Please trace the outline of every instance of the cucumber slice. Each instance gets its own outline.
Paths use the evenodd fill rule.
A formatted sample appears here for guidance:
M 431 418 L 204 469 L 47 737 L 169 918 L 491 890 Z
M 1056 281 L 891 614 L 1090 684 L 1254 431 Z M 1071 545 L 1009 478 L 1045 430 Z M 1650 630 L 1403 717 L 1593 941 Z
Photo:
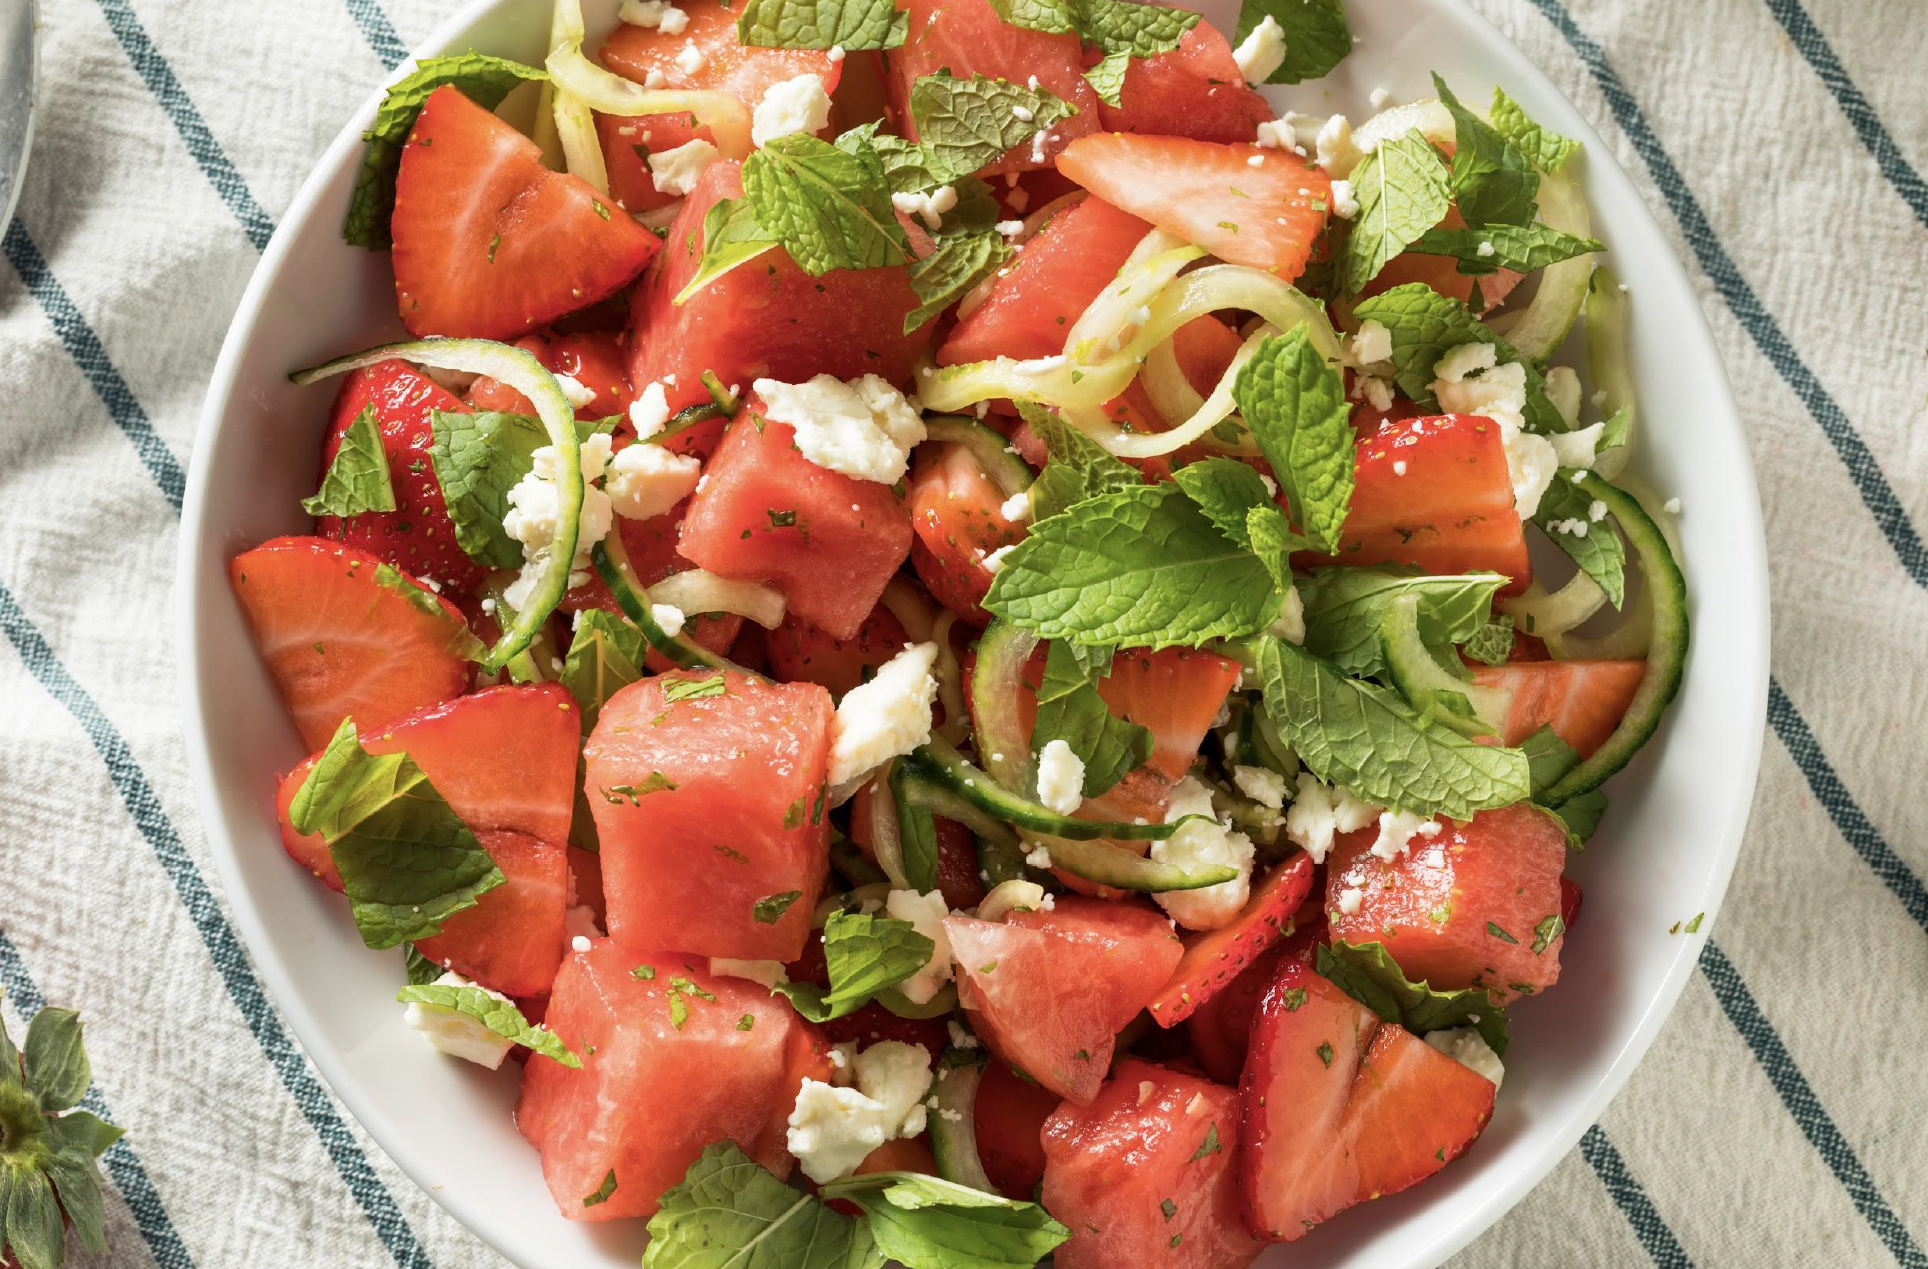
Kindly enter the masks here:
M 1609 419 L 1625 410 L 1628 425 L 1620 444 L 1597 455 L 1594 467 L 1607 479 L 1614 479 L 1625 465 L 1639 420 L 1628 348 L 1629 303 L 1614 274 L 1604 266 L 1592 270 L 1584 305 L 1586 343 L 1589 375 L 1596 390 L 1595 400 L 1602 414 Z
M 977 748 L 995 779 L 1006 788 L 1027 791 L 1036 788 L 1036 771 L 1029 744 L 1018 722 L 1018 696 L 1024 686 L 1023 671 L 1039 642 L 1038 635 L 1001 619 L 993 620 L 977 643 L 977 661 L 971 685 L 971 709 Z
M 875 1000 L 895 1016 L 914 1020 L 924 1020 L 947 1015 L 954 1011 L 958 1004 L 958 994 L 954 984 L 948 984 L 927 1002 L 920 1004 L 911 1002 L 897 987 L 886 988 L 875 996 Z
M 989 479 L 1008 498 L 1029 488 L 1034 478 L 1032 470 L 1011 448 L 1006 438 L 974 419 L 957 415 L 938 415 L 925 419 L 928 440 L 957 444 L 968 450 Z
M 639 582 L 630 563 L 619 533 L 612 533 L 592 550 L 593 563 L 624 615 L 640 629 L 652 647 L 680 667 L 732 670 L 766 682 L 765 676 L 737 664 L 680 635 L 670 636 L 654 618 L 648 590 Z
M 1007 881 L 1036 879 L 1026 862 L 1026 850 L 1013 834 L 1008 840 L 995 839 L 979 834 L 974 836 L 980 870 L 989 885 L 994 886 Z
M 1000 846 L 1015 846 L 1019 839 L 1009 825 L 986 813 L 982 808 L 924 777 L 914 768 L 901 764 L 896 770 L 901 774 L 904 796 L 912 805 L 928 810 L 932 814 L 964 824 L 975 836 Z
M 1487 324 L 1509 341 L 1522 359 L 1541 365 L 1560 346 L 1580 315 L 1587 298 L 1592 270 L 1592 254 L 1583 254 L 1542 269 L 1533 299 L 1517 315 L 1503 314 Z M 1546 227 L 1582 238 L 1591 237 L 1591 220 L 1583 193 L 1572 176 L 1557 174 L 1543 175 L 1538 198 L 1539 219 Z
M 1680 688 L 1689 641 L 1685 578 L 1661 530 L 1634 497 L 1589 471 L 1578 483 L 1580 488 L 1605 504 L 1639 557 L 1645 589 L 1651 596 L 1652 626 L 1645 673 L 1619 725 L 1598 750 L 1547 789 L 1542 800 L 1552 808 L 1594 790 L 1625 765 L 1653 735 L 1666 708 Z
M 1221 866 L 1192 872 L 1139 855 L 1110 841 L 1054 839 L 1044 843 L 1054 865 L 1087 880 L 1113 889 L 1149 893 L 1158 893 L 1202 888 L 1236 879 L 1237 869 Z M 1175 825 L 1157 826 L 1175 830 Z
M 1058 814 L 1038 803 L 1013 793 L 943 740 L 935 737 L 901 761 L 912 765 L 920 778 L 950 793 L 995 818 L 1023 830 L 1072 840 L 1087 841 L 1102 839 L 1153 841 L 1167 839 L 1177 830 L 1174 824 L 1132 824 L 1082 820 Z
M 928 1117 L 932 1151 L 940 1178 L 988 1193 L 997 1193 L 982 1166 L 975 1135 L 974 1103 L 985 1068 L 982 1053 L 952 1048 L 945 1051 L 938 1060 L 934 1085 L 937 1107 Z
M 1381 646 L 1393 686 L 1408 700 L 1422 725 L 1436 722 L 1472 739 L 1496 735 L 1506 706 L 1505 693 L 1455 677 L 1436 660 L 1419 635 L 1417 595 L 1406 593 L 1391 600 L 1380 627 Z
M 481 339 L 434 338 L 378 346 L 290 374 L 290 381 L 299 386 L 395 358 L 434 368 L 490 376 L 523 393 L 534 405 L 556 455 L 553 481 L 557 491 L 557 527 L 542 574 L 524 606 L 478 663 L 486 672 L 498 672 L 532 643 L 566 591 L 577 544 L 584 489 L 574 412 L 552 374 L 529 352 L 509 345 Z

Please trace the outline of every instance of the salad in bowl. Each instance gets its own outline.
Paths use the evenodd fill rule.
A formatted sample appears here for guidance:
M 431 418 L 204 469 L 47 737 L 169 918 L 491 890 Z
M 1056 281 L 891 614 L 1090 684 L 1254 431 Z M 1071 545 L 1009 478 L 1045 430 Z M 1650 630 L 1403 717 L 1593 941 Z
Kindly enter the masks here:
M 1337 0 L 1251 0 L 1229 31 L 1184 8 L 1110 0 L 1028 5 L 1011 0 L 624 0 L 615 29 L 592 39 L 576 0 L 558 0 L 540 65 L 471 52 L 418 61 L 391 86 L 372 126 L 342 232 L 386 261 L 405 338 L 293 372 L 328 421 L 301 533 L 249 544 L 228 561 L 232 593 L 309 757 L 280 778 L 274 801 L 286 854 L 341 899 L 340 936 L 397 958 L 395 1026 L 519 1086 L 514 1119 L 563 1218 L 646 1228 L 645 1264 L 1240 1266 L 1477 1152 L 1504 1081 L 1511 1017 L 1557 986 L 1582 899 L 1566 870 L 1607 809 L 1602 786 L 1653 737 L 1684 676 L 1688 607 L 1672 513 L 1625 465 L 1637 440 L 1625 303 L 1574 177 L 1577 144 L 1538 125 L 1503 92 L 1469 103 L 1437 76 L 1434 97 L 1348 117 L 1275 110 L 1260 85 L 1317 84 L 1353 47 Z

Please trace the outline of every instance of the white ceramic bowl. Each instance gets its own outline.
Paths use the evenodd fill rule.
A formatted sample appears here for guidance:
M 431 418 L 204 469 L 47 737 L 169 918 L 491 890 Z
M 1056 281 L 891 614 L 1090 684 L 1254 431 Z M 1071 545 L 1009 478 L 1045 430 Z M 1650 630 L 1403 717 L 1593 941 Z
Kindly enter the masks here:
M 1294 1246 L 1291 1264 L 1434 1267 L 1497 1219 L 1568 1151 L 1626 1080 L 1675 1002 L 1711 926 L 1743 835 L 1763 737 L 1768 629 L 1764 540 L 1749 455 L 1714 345 L 1681 269 L 1642 202 L 1588 123 L 1507 41 L 1458 0 L 1378 0 L 1349 7 L 1361 43 L 1325 87 L 1283 91 L 1282 102 L 1365 116 L 1367 91 L 1383 84 L 1401 101 L 1432 95 L 1427 71 L 1437 70 L 1475 105 L 1498 82 L 1541 123 L 1586 143 L 1580 165 L 1596 226 L 1633 298 L 1633 356 L 1642 410 L 1637 466 L 1663 492 L 1679 496 L 1694 629 L 1685 687 L 1659 737 L 1612 786 L 1613 806 L 1599 835 L 1571 869 L 1587 895 L 1556 992 L 1518 1006 L 1506 1087 L 1491 1125 L 1469 1155 L 1420 1188 L 1350 1211 Z M 326 1080 L 386 1150 L 463 1223 L 521 1266 L 634 1266 L 643 1235 L 636 1222 L 590 1225 L 561 1219 L 543 1186 L 536 1155 L 512 1128 L 516 1068 L 494 1074 L 438 1056 L 404 1028 L 394 1002 L 401 957 L 365 952 L 340 901 L 291 864 L 279 846 L 273 806 L 274 777 L 305 755 L 257 657 L 227 581 L 227 559 L 270 535 L 308 530 L 296 500 L 312 491 L 319 440 L 335 385 L 292 388 L 287 370 L 399 336 L 387 256 L 344 246 L 337 232 L 379 92 L 350 119 L 284 217 L 242 302 L 213 376 L 189 479 L 179 569 L 181 676 L 190 764 L 205 825 L 238 925 L 275 999 Z M 427 41 L 424 53 L 479 50 L 538 62 L 549 22 L 547 0 L 481 0 Z M 1699 937 L 1669 937 L 1668 927 L 1699 910 L 1709 914 Z M 1229 32 L 1235 0 L 1204 6 Z M 616 0 L 590 0 L 591 18 L 611 23 Z

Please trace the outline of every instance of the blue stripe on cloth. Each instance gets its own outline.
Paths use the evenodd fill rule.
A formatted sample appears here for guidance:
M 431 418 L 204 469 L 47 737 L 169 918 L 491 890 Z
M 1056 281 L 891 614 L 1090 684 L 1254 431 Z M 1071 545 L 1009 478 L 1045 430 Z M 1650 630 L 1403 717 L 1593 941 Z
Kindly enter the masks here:
M 171 1222 L 160 1197 L 128 1139 L 123 1137 L 107 1150 L 100 1161 L 126 1203 L 159 1269 L 193 1269 L 193 1261 Z M 13 997 L 23 1017 L 37 1013 L 47 1002 L 31 978 L 22 959 L 4 932 L 0 928 L 0 988 Z M 97 1084 L 90 1087 L 79 1106 L 111 1123 L 114 1119 Z
M 407 57 L 408 52 L 391 21 L 376 0 L 343 0 L 347 9 L 368 43 L 387 69 L 391 70 Z
M 1768 719 L 1817 799 L 1822 805 L 1845 840 L 1893 893 L 1916 924 L 1928 933 L 1928 887 L 1900 858 L 1862 810 L 1820 748 L 1808 724 L 1776 679 L 1769 679 Z
M 257 250 L 264 249 L 275 226 L 214 136 L 167 61 L 154 44 L 127 0 L 97 0 L 111 30 L 185 143 L 188 150 L 214 188 L 239 221 L 246 236 Z
M 124 740 L 94 700 L 59 661 L 41 633 L 25 615 L 4 583 L 0 583 L 0 626 L 35 679 L 75 719 L 95 747 L 123 804 L 169 877 L 202 938 L 230 996 L 268 1060 L 321 1141 L 335 1167 L 397 1265 L 405 1269 L 430 1269 L 431 1260 L 271 1007 L 237 937 L 190 857 L 146 776 Z
M 1889 1205 L 1799 1069 L 1732 963 L 1712 940 L 1701 954 L 1700 967 L 1724 1012 L 1742 1036 L 1798 1126 L 1846 1190 L 1857 1209 L 1903 1269 L 1928 1269 L 1928 1260 Z
M 1805 406 L 1843 461 L 1867 508 L 1912 580 L 1928 589 L 1928 551 L 1874 457 L 1836 401 L 1829 394 L 1743 276 L 1711 228 L 1706 215 L 1598 43 L 1581 30 L 1559 0 L 1531 0 L 1537 9 L 1551 22 L 1590 71 L 1618 121 L 1646 165 L 1681 226 L 1699 262 L 1753 341 Z
M 1829 43 L 1798 0 L 1764 0 L 1795 45 L 1836 100 L 1853 129 L 1878 166 L 1924 227 L 1928 227 L 1928 184 L 1909 163 L 1860 89 L 1847 73 Z
M 1658 1269 L 1692 1269 L 1692 1263 L 1671 1229 L 1659 1215 L 1644 1188 L 1631 1174 L 1621 1156 L 1599 1125 L 1595 1124 L 1581 1137 L 1580 1148 L 1583 1156 L 1595 1171 Z
M 0 247 L 28 290 L 39 303 L 67 351 L 129 441 L 175 512 L 181 509 L 186 479 L 182 465 L 158 434 L 97 336 L 56 278 L 18 216 L 6 228 Z

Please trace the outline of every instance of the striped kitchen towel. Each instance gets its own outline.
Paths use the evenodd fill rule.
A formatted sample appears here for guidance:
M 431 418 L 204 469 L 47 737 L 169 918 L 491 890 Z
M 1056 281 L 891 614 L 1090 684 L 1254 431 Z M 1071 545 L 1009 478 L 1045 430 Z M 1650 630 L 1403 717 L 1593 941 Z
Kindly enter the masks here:
M 1750 833 L 1718 931 L 1673 1018 L 1623 1095 L 1537 1191 L 1452 1263 L 1460 1265 L 1928 1266 L 1928 1009 L 1928 801 L 1923 796 L 1928 727 L 1928 428 L 1915 427 L 1928 387 L 1928 91 L 1928 13 L 1908 0 L 1475 0 L 1593 120 L 1643 191 L 1701 292 L 1743 409 L 1766 507 L 1775 600 L 1770 732 Z M 324 1089 L 265 995 L 217 895 L 186 781 L 167 616 L 185 466 L 205 383 L 233 307 L 279 216 L 339 123 L 457 0 L 330 0 L 270 6 L 202 0 L 48 0 L 38 142 L 0 272 L 0 974 L 9 1026 L 47 999 L 85 1011 L 97 1082 L 88 1105 L 134 1130 L 108 1153 L 110 1264 L 178 1269 L 250 1265 L 493 1266 L 502 1263 L 390 1164 Z

